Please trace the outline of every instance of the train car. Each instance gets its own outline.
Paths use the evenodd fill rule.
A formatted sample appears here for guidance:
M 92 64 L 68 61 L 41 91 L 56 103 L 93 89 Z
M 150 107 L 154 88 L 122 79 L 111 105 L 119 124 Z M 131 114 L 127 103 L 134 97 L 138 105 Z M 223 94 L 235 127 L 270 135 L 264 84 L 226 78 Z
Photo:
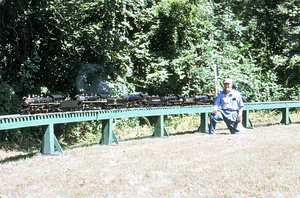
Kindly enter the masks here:
M 212 94 L 201 95 L 197 95 L 192 97 L 187 97 L 183 95 L 169 95 L 162 97 L 157 95 L 155 96 L 150 96 L 147 94 L 140 94 L 126 95 L 115 97 L 110 97 L 105 94 L 98 94 L 89 96 L 85 95 L 80 95 L 76 97 L 76 101 L 68 98 L 64 98 L 60 95 L 50 95 L 45 97 L 41 96 L 24 97 L 21 106 L 21 114 L 27 114 L 55 112 L 72 111 L 98 110 L 103 109 L 113 109 L 130 108 L 153 107 L 159 107 L 163 106 L 167 107 L 172 106 L 181 106 L 204 105 L 210 105 L 214 103 L 216 96 Z
M 97 110 L 105 108 L 107 108 L 107 104 L 108 100 L 106 96 L 102 97 L 101 95 L 95 95 L 87 96 L 81 95 L 77 97 L 78 104 L 77 105 L 80 110 Z M 65 101 L 63 102 L 71 104 L 73 102 L 69 101 L 70 102 Z M 76 106 L 75 102 L 74 101 L 74 106 Z
M 128 107 L 131 108 L 138 107 L 136 108 L 141 107 L 146 107 L 148 103 L 148 94 L 133 94 L 128 96 Z
M 23 101 L 21 105 L 21 114 L 40 113 L 56 112 L 60 107 L 62 100 L 63 102 L 63 97 L 60 95 L 53 95 L 45 96 L 47 97 L 33 95 L 31 98 L 30 94 L 28 97 L 23 97 Z
M 192 97 L 186 97 L 185 100 L 184 104 L 185 106 L 194 105 L 209 105 L 213 104 L 216 98 L 216 96 L 212 94 L 207 94 L 205 95 L 196 95 Z
M 215 100 L 216 100 L 216 96 L 213 94 L 207 94 L 205 95 L 197 95 L 194 97 L 194 101 L 196 105 L 209 105 L 214 104 Z
M 163 105 L 163 98 L 159 96 L 155 95 L 157 96 L 147 96 L 147 105 L 145 106 L 150 107 L 159 107 Z
M 185 101 L 185 97 L 186 96 L 182 95 L 176 94 L 178 95 L 170 95 L 163 97 L 163 105 L 166 106 L 183 106 Z
M 106 106 L 105 104 L 105 108 L 110 109 L 117 108 L 115 109 L 126 108 L 130 105 L 128 105 L 129 97 L 128 95 L 118 96 L 110 97 L 106 94 L 99 94 L 99 96 L 102 96 L 100 97 L 107 100 Z

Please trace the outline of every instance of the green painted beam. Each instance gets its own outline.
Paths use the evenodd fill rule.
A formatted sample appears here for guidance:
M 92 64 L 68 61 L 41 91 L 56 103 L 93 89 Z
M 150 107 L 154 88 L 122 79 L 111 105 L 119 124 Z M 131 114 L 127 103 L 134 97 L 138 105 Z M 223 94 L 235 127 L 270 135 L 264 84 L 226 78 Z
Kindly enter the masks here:
M 199 130 L 202 132 L 208 132 L 208 115 L 214 108 L 210 105 L 207 106 L 181 107 L 142 108 L 138 109 L 121 109 L 93 111 L 77 112 L 42 114 L 30 115 L 26 116 L 20 115 L 0 116 L 0 130 L 4 130 L 37 126 L 45 126 L 45 130 L 42 149 L 44 154 L 53 154 L 56 148 L 58 152 L 63 153 L 63 152 L 54 134 L 54 124 L 78 122 L 96 120 L 102 120 L 103 127 L 101 144 L 112 144 L 113 139 L 117 145 L 119 144 L 112 128 L 113 119 L 129 117 L 145 117 L 152 116 L 156 117 L 154 136 L 159 137 L 169 136 L 164 127 L 164 115 L 185 114 L 200 113 L 200 124 Z M 249 117 L 249 110 L 270 109 L 282 109 L 283 115 L 281 122 L 285 124 L 291 123 L 289 116 L 289 108 L 300 107 L 300 101 L 282 101 L 280 102 L 271 102 L 249 103 L 245 103 L 243 114 L 243 123 L 246 128 L 250 125 L 253 126 Z
M 287 108 L 300 107 L 300 101 L 279 101 L 277 102 L 265 102 L 249 103 L 245 103 L 244 110 L 253 110 L 270 109 L 276 109 Z
M 50 125 L 43 126 L 44 134 L 42 144 L 42 153 L 45 154 L 54 155 L 55 153 L 55 147 L 57 150 L 60 154 L 64 154 L 63 150 L 58 142 L 58 141 L 55 135 L 54 134 L 54 128 L 53 124 L 48 124 Z
M 103 120 L 112 118 L 112 119 L 128 117 L 154 116 L 163 115 L 181 114 L 202 113 L 208 113 L 212 111 L 212 106 L 201 106 L 197 107 L 188 107 L 166 108 L 143 109 L 115 110 L 106 111 L 84 112 L 63 113 L 43 114 L 39 114 L 27 116 L 22 116 L 7 118 L 3 118 L 3 115 L 0 119 L 0 130 L 12 129 L 19 128 L 35 126 L 41 126 L 50 124 L 54 124 L 76 122 L 96 120 Z M 276 108 L 281 109 L 285 108 L 300 107 L 300 101 L 290 102 L 282 101 L 284 102 L 278 102 L 270 103 L 272 102 L 254 103 L 245 103 L 244 110 L 272 109 Z
M 161 116 L 155 116 L 155 124 L 154 133 L 154 137 L 161 137 L 159 138 L 165 137 L 169 137 L 169 135 L 165 129 L 164 126 L 164 115 L 159 115 Z
M 212 111 L 212 106 L 205 106 L 203 107 L 192 107 L 164 108 L 142 109 L 117 110 L 104 111 L 86 112 L 59 113 L 47 114 L 38 114 L 26 116 L 20 116 L 13 118 L 0 118 L 0 130 L 4 130 L 11 129 L 28 127 L 37 126 L 41 126 L 51 124 L 67 123 L 76 122 L 96 120 L 103 120 L 130 117 L 154 116 L 163 115 L 182 114 L 197 113 L 208 112 Z
M 107 120 L 102 120 L 102 135 L 100 143 L 102 145 L 112 145 L 112 139 L 114 139 L 114 140 L 117 146 L 118 144 L 119 146 L 119 143 L 116 137 L 114 132 L 113 131 L 113 119 L 111 118 Z
M 289 108 L 283 108 L 282 111 L 282 118 L 281 123 L 283 124 L 287 124 L 285 125 L 292 123 L 290 118 L 289 115 Z
M 200 116 L 200 125 L 198 129 L 199 132 L 206 133 L 209 131 L 208 120 L 208 112 L 204 112 L 206 113 L 201 113 Z
M 243 126 L 246 128 L 254 128 L 254 127 L 250 119 L 249 114 L 249 109 L 245 110 L 243 110 L 242 121 Z

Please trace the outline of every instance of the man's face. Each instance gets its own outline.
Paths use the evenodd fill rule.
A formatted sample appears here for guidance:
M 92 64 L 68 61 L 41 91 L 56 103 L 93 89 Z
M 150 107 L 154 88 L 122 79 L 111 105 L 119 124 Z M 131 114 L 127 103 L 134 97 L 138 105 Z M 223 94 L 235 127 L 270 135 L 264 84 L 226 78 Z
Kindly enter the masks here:
M 231 92 L 232 84 L 233 83 L 224 83 L 224 88 L 227 94 Z

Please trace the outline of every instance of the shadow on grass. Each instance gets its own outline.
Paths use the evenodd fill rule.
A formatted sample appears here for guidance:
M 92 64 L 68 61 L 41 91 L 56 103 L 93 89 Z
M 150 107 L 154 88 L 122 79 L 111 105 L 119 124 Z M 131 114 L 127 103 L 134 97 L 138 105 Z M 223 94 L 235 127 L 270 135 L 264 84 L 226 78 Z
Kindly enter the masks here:
M 145 136 L 141 136 L 133 138 L 129 138 L 121 140 L 119 141 L 124 142 L 126 141 L 137 140 L 151 138 L 156 138 L 158 137 L 154 137 L 154 133 L 151 135 Z M 188 134 L 201 133 L 196 130 L 193 131 L 189 131 L 179 132 L 169 134 L 169 136 L 173 136 L 182 135 Z M 166 138 L 168 138 L 168 136 L 163 136 Z
M 123 142 L 135 140 L 139 140 L 151 138 L 156 138 L 158 137 L 154 137 L 154 133 L 151 135 L 140 136 L 132 138 L 127 138 L 119 140 L 118 138 L 118 142 L 120 142 L 118 143 Z M 102 145 L 99 143 L 85 143 L 78 145 L 74 145 L 65 147 L 65 149 L 69 149 L 85 147 L 96 145 Z M 168 135 L 171 136 L 175 136 L 179 135 L 192 134 L 197 133 L 206 134 L 204 133 L 199 132 L 196 130 L 192 131 L 190 131 L 178 132 L 170 134 Z M 110 146 L 114 146 L 114 141 L 113 144 Z M 165 136 L 165 138 L 168 138 L 168 136 Z
M 7 157 L 3 159 L 0 160 L 0 164 L 9 163 L 7 162 L 19 161 L 17 160 L 32 158 L 32 157 L 37 155 L 39 153 L 37 152 L 32 152 L 30 153 L 18 155 Z

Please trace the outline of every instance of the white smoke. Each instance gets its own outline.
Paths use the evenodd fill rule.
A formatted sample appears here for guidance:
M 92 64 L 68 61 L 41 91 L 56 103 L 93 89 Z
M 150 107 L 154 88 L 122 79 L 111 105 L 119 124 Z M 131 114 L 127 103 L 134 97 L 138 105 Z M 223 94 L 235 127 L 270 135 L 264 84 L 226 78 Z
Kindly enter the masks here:
M 107 82 L 104 81 L 102 76 L 105 74 L 104 69 L 103 67 L 97 64 L 85 64 L 79 72 L 76 80 L 77 84 L 77 89 L 79 93 L 90 94 L 106 94 L 110 93 L 111 89 L 108 85 Z
M 126 95 L 128 91 L 128 90 L 127 86 L 122 83 L 118 83 L 102 80 L 107 78 L 103 67 L 97 64 L 85 64 L 79 72 L 76 80 L 77 84 L 77 89 L 78 93 L 85 94 L 101 94 L 118 95 L 123 94 L 121 95 Z

